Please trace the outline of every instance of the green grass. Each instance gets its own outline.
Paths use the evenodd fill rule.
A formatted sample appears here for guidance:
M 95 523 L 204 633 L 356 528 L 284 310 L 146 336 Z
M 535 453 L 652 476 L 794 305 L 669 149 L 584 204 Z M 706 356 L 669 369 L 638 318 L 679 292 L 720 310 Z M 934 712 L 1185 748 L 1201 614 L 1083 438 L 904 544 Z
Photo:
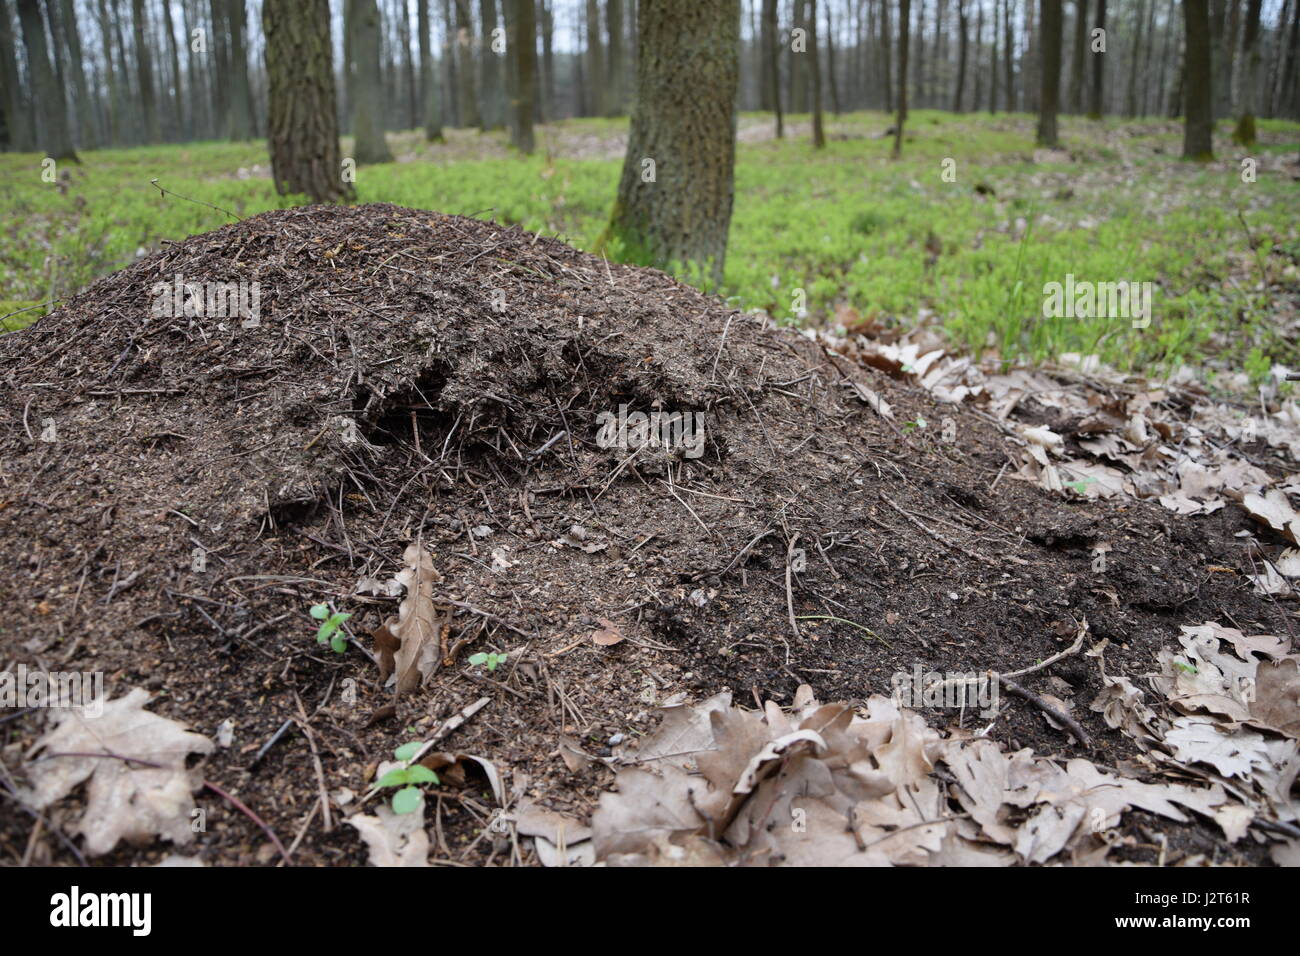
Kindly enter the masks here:
M 771 141 L 767 117 L 743 115 L 737 158 L 735 206 L 722 293 L 740 308 L 765 310 L 782 322 L 800 323 L 793 306 L 801 289 L 811 318 L 858 314 L 889 324 L 936 323 L 960 346 L 1013 359 L 1043 360 L 1068 352 L 1093 353 L 1123 368 L 1154 374 L 1187 362 L 1263 376 L 1273 361 L 1298 363 L 1297 344 L 1278 319 L 1279 302 L 1261 289 L 1261 270 L 1294 292 L 1300 287 L 1300 193 L 1280 161 L 1294 158 L 1300 138 L 1298 124 L 1260 119 L 1257 181 L 1244 183 L 1228 120 L 1217 131 L 1218 162 L 1207 166 L 1181 162 L 1181 126 L 1166 120 L 1063 119 L 1062 139 L 1074 162 L 1035 161 L 1033 117 L 920 111 L 909 118 L 903 159 L 890 160 L 889 117 L 863 112 L 828 121 L 828 148 L 815 152 L 808 142 L 805 117 L 794 117 L 794 137 Z M 60 298 L 159 245 L 230 221 L 212 208 L 161 194 L 149 181 L 156 177 L 167 189 L 244 216 L 293 203 L 273 193 L 262 143 L 210 143 L 87 152 L 60 185 L 41 182 L 40 156 L 0 154 L 4 240 L 0 261 L 0 314 Z M 543 152 L 527 160 L 510 154 L 499 136 L 455 130 L 446 145 L 427 146 L 415 132 L 392 136 L 397 162 L 359 170 L 358 198 L 491 218 L 560 237 L 583 249 L 593 245 L 607 221 L 621 165 L 623 120 L 578 120 L 547 126 L 539 137 Z M 1089 281 L 1152 281 L 1156 287 L 1151 327 L 1137 330 L 1123 319 L 1044 318 L 1042 286 L 1068 274 Z M 43 313 L 35 308 L 5 321 L 16 328 Z M 956 160 L 956 182 L 940 177 L 944 158 Z

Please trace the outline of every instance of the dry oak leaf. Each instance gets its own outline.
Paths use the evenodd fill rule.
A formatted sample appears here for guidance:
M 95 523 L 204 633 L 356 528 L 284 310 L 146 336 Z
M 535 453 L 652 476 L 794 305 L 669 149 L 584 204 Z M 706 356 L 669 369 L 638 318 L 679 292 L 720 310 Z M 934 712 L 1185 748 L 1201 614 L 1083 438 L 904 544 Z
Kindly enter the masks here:
M 407 566 L 393 578 L 406 589 L 406 597 L 400 602 L 398 616 L 389 618 L 372 633 L 379 654 L 380 676 L 387 686 L 394 686 L 397 697 L 416 689 L 435 672 L 439 662 L 441 625 L 438 609 L 433 602 L 433 584 L 442 579 L 433 566 L 432 557 L 426 550 L 413 543 L 406 548 L 403 559 Z
M 1248 494 L 1242 499 L 1242 505 L 1252 517 L 1286 537 L 1294 544 L 1300 544 L 1300 516 L 1290 504 L 1286 494 L 1278 488 L 1271 488 L 1264 495 Z
M 193 792 L 202 785 L 199 775 L 185 766 L 189 754 L 211 754 L 214 742 L 179 723 L 143 710 L 151 695 L 146 690 L 134 687 L 126 696 L 102 703 L 102 713 L 96 706 L 53 709 L 52 718 L 57 724 L 35 743 L 28 758 L 42 752 L 47 756 L 28 762 L 26 770 L 34 787 L 27 801 L 37 809 L 43 809 L 89 780 L 85 812 L 77 826 L 89 854 L 102 856 L 124 839 L 138 846 L 159 836 L 181 846 L 192 841 L 191 814 L 194 809 Z

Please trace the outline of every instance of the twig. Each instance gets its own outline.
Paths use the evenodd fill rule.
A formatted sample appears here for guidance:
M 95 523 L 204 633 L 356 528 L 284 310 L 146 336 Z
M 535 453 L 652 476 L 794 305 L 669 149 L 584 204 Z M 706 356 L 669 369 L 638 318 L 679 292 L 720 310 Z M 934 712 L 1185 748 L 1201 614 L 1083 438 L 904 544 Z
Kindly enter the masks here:
M 227 210 L 204 201 L 194 199 L 164 188 L 159 183 L 158 179 L 155 178 L 150 181 L 164 196 L 168 194 L 174 195 L 184 200 L 209 207 L 239 221 L 243 221 L 243 218 Z
M 1050 705 L 1045 700 L 1005 677 L 999 675 L 998 681 L 1008 692 L 1033 704 L 1054 720 L 1066 726 L 1085 748 L 1091 750 L 1093 745 L 1090 737 L 1077 721 Z
M 792 535 L 787 548 L 787 559 L 785 573 L 785 585 L 789 622 L 795 639 L 799 640 L 801 636 L 793 606 L 792 579 L 792 564 L 795 545 L 800 537 L 797 532 Z

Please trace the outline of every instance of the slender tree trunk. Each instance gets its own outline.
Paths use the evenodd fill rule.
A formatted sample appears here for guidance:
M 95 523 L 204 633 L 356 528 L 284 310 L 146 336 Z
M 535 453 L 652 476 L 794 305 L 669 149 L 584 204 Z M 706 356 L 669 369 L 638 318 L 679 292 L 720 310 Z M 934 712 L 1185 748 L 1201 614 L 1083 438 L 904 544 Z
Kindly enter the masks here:
M 3 96 L 3 105 L 6 123 L 7 147 L 15 151 L 25 152 L 34 149 L 35 137 L 32 126 L 35 110 L 29 107 L 20 82 L 15 38 L 13 31 L 9 0 L 0 0 L 0 92 Z
M 890 0 L 881 0 L 881 34 L 880 41 L 884 83 L 884 108 L 887 113 L 894 108 L 895 100 L 893 85 L 893 73 L 891 67 L 891 53 L 893 42 L 893 34 L 891 28 L 889 12 Z
M 910 17 L 910 0 L 899 0 L 899 40 L 898 63 L 898 105 L 894 128 L 894 141 L 892 155 L 896 159 L 901 156 L 902 141 L 908 106 L 908 88 L 907 79 L 909 47 Z
M 84 149 L 93 149 L 98 141 L 95 124 L 93 107 L 86 78 L 79 28 L 75 16 L 72 0 L 61 0 L 61 18 L 69 65 L 73 82 L 77 108 L 78 146 Z M 8 11 L 0 8 L 0 14 L 5 20 L 3 28 L 8 29 Z
M 345 27 L 350 36 L 351 63 L 348 71 L 351 78 L 352 128 L 354 139 L 353 158 L 357 164 L 393 162 L 393 157 L 386 143 L 380 67 L 380 14 L 375 0 L 346 0 Z
M 1100 121 L 1104 112 L 1104 70 L 1105 54 L 1093 50 L 1093 44 L 1089 43 L 1089 48 L 1092 61 L 1092 72 L 1091 97 L 1089 109 L 1089 118 Z M 1095 29 L 1105 30 L 1107 6 L 1107 0 L 1098 0 Z
M 641 5 L 638 16 L 636 101 L 618 197 L 604 241 L 614 243 L 625 257 L 647 261 L 663 269 L 677 263 L 693 263 L 718 285 L 723 279 L 728 231 L 733 203 L 736 120 L 735 108 L 739 74 L 740 0 L 658 0 Z
M 498 51 L 502 44 L 493 36 L 498 27 L 496 15 L 496 0 L 480 0 L 481 29 L 480 54 L 480 129 L 485 130 L 501 129 L 505 124 L 505 114 L 502 90 L 502 54 Z
M 552 3 L 543 0 L 543 12 L 541 20 L 542 32 L 542 59 L 545 78 L 544 109 L 547 116 L 553 118 L 557 116 L 556 82 L 553 49 L 554 15 Z
M 1059 145 L 1058 139 L 1057 120 L 1062 52 L 1062 0 L 1040 0 L 1041 6 L 1039 45 L 1041 52 L 1041 91 L 1039 101 L 1038 143 L 1054 149 Z
M 1210 52 L 1210 31 L 1207 0 L 1183 0 L 1185 31 L 1185 88 L 1186 114 L 1183 158 L 1206 161 L 1213 159 L 1212 135 L 1213 115 Z
M 1233 137 L 1236 142 L 1248 148 L 1254 145 L 1256 138 L 1255 109 L 1260 61 L 1259 37 L 1261 0 L 1248 0 L 1246 19 L 1244 27 L 1242 54 L 1244 67 L 1239 96 L 1240 107 Z
M 627 109 L 625 86 L 626 75 L 624 27 L 623 22 L 623 0 L 607 0 L 606 10 L 608 41 L 608 92 L 606 106 L 606 116 L 623 116 Z
M 536 87 L 536 30 L 534 0 L 509 0 L 510 6 L 509 20 L 512 30 L 510 49 L 515 63 L 515 80 L 512 96 L 513 121 L 512 126 L 514 144 L 525 156 L 534 152 L 534 99 Z
M 175 36 L 175 28 L 170 0 L 162 0 L 162 17 L 161 26 L 166 36 L 171 70 L 173 79 L 172 108 L 174 127 L 174 135 L 177 140 L 182 140 L 191 135 L 186 117 L 185 100 L 183 93 L 179 52 Z
M 773 90 L 773 73 L 777 64 L 770 54 L 774 47 L 773 26 L 776 18 L 775 9 L 777 0 L 762 0 L 759 40 L 760 46 L 759 109 L 767 113 L 774 109 Z
M 915 41 L 914 68 L 912 86 L 913 99 L 917 108 L 922 108 L 926 105 L 925 68 L 925 0 L 920 0 L 916 12 L 915 28 L 911 31 Z
M 808 89 L 807 85 L 806 50 L 808 28 L 806 10 L 808 0 L 793 0 L 793 28 L 788 51 L 789 71 L 789 109 L 792 114 L 808 112 Z M 802 37 L 802 46 L 796 48 L 796 44 L 800 42 Z
M 263 4 L 262 15 L 265 40 L 265 66 L 268 84 L 267 135 L 274 181 L 278 194 L 307 194 L 316 203 L 353 199 L 353 185 L 343 180 L 338 128 L 328 0 L 276 0 Z
M 992 37 L 990 61 L 990 114 L 996 114 L 998 105 L 998 69 L 999 61 L 998 57 L 999 41 L 1000 10 L 998 0 L 992 0 L 993 7 L 992 28 Z
M 469 0 L 455 0 L 456 22 L 456 58 L 458 78 L 458 119 L 461 127 L 479 127 L 481 123 L 476 91 L 475 70 L 473 47 L 473 21 L 469 6 Z
M 975 0 L 977 8 L 975 35 L 974 69 L 973 111 L 978 111 L 983 98 L 982 80 L 983 76 L 979 55 L 981 46 L 983 42 L 983 0 Z
M 152 72 L 152 65 L 149 51 L 151 46 L 145 39 L 145 12 L 143 0 L 132 0 L 132 25 L 136 59 L 137 75 L 140 87 L 140 102 L 146 142 L 153 143 L 161 140 L 160 125 L 158 116 Z
M 952 111 L 956 113 L 963 113 L 963 98 L 966 77 L 969 39 L 968 34 L 968 13 L 966 0 L 957 0 L 959 39 L 957 74 Z
M 229 110 L 229 138 L 242 141 L 252 138 L 254 134 L 254 119 L 247 65 L 246 42 L 246 17 L 245 0 L 228 0 L 228 12 L 227 19 L 230 37 L 228 74 L 230 83 Z
M 443 135 L 440 98 L 432 49 L 432 24 L 429 12 L 429 0 L 418 0 L 417 11 L 417 28 L 419 32 L 420 86 L 421 119 L 424 129 L 426 142 L 438 142 L 443 140 Z
M 765 49 L 767 65 L 768 99 L 775 114 L 777 139 L 783 138 L 783 120 L 780 85 L 779 31 L 777 19 L 777 0 L 763 0 L 763 31 L 765 38 Z
M 824 148 L 826 143 L 822 111 L 821 72 L 820 68 L 817 5 L 816 0 L 809 0 L 808 13 L 810 68 L 812 83 L 813 114 L 812 121 L 812 143 L 815 148 Z
M 1166 28 L 1164 32 L 1155 94 L 1156 96 L 1153 115 L 1160 115 L 1165 108 L 1166 102 L 1165 94 L 1170 62 L 1170 52 L 1176 30 L 1175 23 L 1177 8 L 1177 0 L 1168 0 L 1166 16 Z
M 1013 39 L 1013 29 L 1012 18 L 1015 9 L 1014 0 L 1004 0 L 1003 18 L 1004 34 L 1004 55 L 1006 108 L 1008 112 L 1014 112 L 1016 108 L 1015 71 L 1015 51 Z
M 62 90 L 58 87 L 48 54 L 44 22 L 36 0 L 17 0 L 18 17 L 31 80 L 35 110 L 40 120 L 38 124 L 39 146 L 47 157 L 59 161 L 79 162 L 68 127 L 66 105 Z
M 830 1 L 825 5 L 826 21 L 827 75 L 833 113 L 838 117 L 841 112 L 841 102 L 836 70 L 835 36 Z
M 1088 55 L 1088 28 L 1087 24 L 1088 0 L 1075 0 L 1075 12 L 1069 96 L 1071 113 L 1077 115 L 1084 114 L 1085 78 L 1085 65 Z
M 607 90 L 605 86 L 606 69 L 604 63 L 604 55 L 599 0 L 586 0 L 587 21 L 586 25 L 588 86 L 590 97 L 588 107 L 590 115 L 597 116 L 604 115 Z
M 1138 0 L 1135 12 L 1135 28 L 1136 38 L 1132 44 L 1130 54 L 1127 87 L 1124 110 L 1127 118 L 1134 118 L 1137 114 L 1137 82 L 1141 58 L 1148 55 L 1144 45 L 1143 29 L 1144 25 L 1144 9 L 1142 0 Z

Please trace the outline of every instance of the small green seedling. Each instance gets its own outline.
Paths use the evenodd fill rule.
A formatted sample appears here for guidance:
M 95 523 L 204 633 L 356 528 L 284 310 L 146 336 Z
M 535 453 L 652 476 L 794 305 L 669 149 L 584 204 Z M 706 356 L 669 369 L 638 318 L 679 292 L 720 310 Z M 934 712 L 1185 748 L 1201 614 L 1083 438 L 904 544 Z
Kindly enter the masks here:
M 1174 661 L 1175 665 L 1186 673 L 1194 675 L 1197 674 L 1197 668 L 1192 664 L 1180 661 Z
M 322 622 L 317 633 L 317 642 L 323 644 L 328 643 L 336 653 L 344 653 L 347 648 L 347 639 L 341 632 L 341 625 L 351 617 L 350 613 L 335 612 L 331 614 L 329 607 L 325 604 L 320 604 L 310 607 L 310 613 L 313 618 Z
M 505 663 L 507 659 L 507 653 L 488 653 L 481 652 L 471 655 L 468 659 L 468 663 L 474 666 L 486 665 L 489 672 L 493 672 L 500 665 Z
M 1075 491 L 1080 495 L 1086 495 L 1087 486 L 1097 480 L 1095 477 L 1089 476 L 1082 479 L 1066 482 L 1065 485 Z
M 923 417 L 918 416 L 916 420 L 912 421 L 908 421 L 903 424 L 903 429 L 908 432 L 924 429 L 928 427 L 928 424 Z
M 435 773 L 422 765 L 409 763 L 420 749 L 422 743 L 415 741 L 399 746 L 394 752 L 396 759 L 403 761 L 406 766 L 389 770 L 375 785 L 380 788 L 401 787 L 393 795 L 391 807 L 395 814 L 404 814 L 412 812 L 419 806 L 422 794 L 419 785 L 428 783 L 439 784 L 439 779 Z

